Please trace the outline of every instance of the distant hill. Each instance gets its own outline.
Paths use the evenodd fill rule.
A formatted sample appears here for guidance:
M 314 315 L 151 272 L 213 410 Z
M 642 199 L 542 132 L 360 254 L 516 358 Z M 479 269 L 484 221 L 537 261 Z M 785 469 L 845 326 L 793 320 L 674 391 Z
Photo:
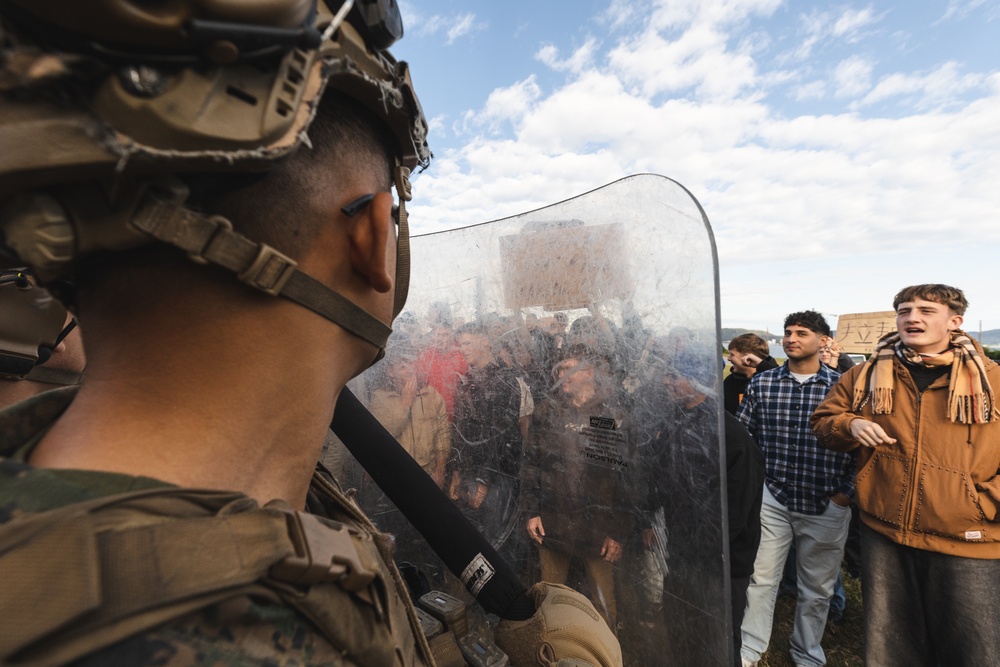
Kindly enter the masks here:
M 739 328 L 721 328 L 721 340 L 724 342 L 730 341 L 737 336 L 746 333 L 753 333 L 768 341 L 772 339 L 779 340 L 781 335 L 761 330 L 754 330 Z
M 992 346 L 1000 346 L 1000 329 L 993 329 L 993 330 L 982 331 L 982 337 L 981 344 Z M 979 332 L 966 329 L 967 332 L 975 339 L 979 340 Z

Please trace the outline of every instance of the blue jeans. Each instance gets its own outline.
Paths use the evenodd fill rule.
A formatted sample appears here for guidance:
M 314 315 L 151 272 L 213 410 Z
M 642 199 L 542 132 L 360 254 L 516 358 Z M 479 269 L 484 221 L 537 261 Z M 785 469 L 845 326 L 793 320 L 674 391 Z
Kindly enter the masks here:
M 838 573 L 833 595 L 830 601 L 830 608 L 831 612 L 839 612 L 840 617 L 842 617 L 846 606 L 846 593 L 844 589 L 842 572 L 838 568 Z
M 794 542 L 797 552 L 797 597 L 795 618 L 790 643 L 790 654 L 795 665 L 819 667 L 827 663 L 820 643 L 825 627 L 831 599 L 840 568 L 850 520 L 850 509 L 830 502 L 825 512 L 819 515 L 808 515 L 789 511 L 777 501 L 765 486 L 761 513 L 762 537 L 748 594 L 748 604 L 742 627 L 742 656 L 756 662 L 767 649 L 771 635 L 775 603 L 785 561 Z
M 797 567 L 795 544 L 791 548 L 784 567 L 783 576 L 781 583 L 781 589 L 783 593 L 795 594 L 797 590 L 797 584 L 796 565 Z M 846 607 L 846 594 L 843 583 L 842 571 L 838 573 L 833 595 L 830 602 L 830 616 L 835 618 L 837 614 L 842 617 Z
M 862 524 L 862 574 L 865 623 L 865 664 L 877 667 L 963 667 L 1000 665 L 1000 624 L 997 620 L 996 602 L 1000 597 L 1000 560 L 966 558 L 902 546 Z

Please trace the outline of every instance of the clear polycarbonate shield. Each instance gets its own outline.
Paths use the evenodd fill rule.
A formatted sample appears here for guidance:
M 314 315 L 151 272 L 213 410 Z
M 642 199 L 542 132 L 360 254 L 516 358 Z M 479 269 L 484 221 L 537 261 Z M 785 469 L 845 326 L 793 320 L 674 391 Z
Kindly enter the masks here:
M 407 309 L 398 319 L 384 360 L 351 385 L 355 393 L 529 584 L 539 580 L 563 582 L 587 594 L 619 636 L 627 664 L 730 665 L 732 660 L 727 534 L 721 430 L 721 349 L 718 331 L 717 264 L 711 229 L 699 203 L 678 183 L 657 175 L 632 176 L 572 199 L 517 216 L 412 239 L 412 278 Z M 416 564 L 437 588 L 459 596 L 461 587 L 438 563 L 418 534 L 349 457 L 329 459 L 379 527 L 396 535 L 397 558 Z

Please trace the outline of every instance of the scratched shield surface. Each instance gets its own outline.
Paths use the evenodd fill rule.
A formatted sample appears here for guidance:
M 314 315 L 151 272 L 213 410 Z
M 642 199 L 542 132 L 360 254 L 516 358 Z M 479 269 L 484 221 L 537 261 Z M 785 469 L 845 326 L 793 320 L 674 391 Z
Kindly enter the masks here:
M 716 253 L 709 223 L 697 201 L 678 183 L 657 175 L 632 176 L 569 200 L 520 215 L 412 239 L 412 281 L 406 311 L 397 319 L 385 359 L 351 384 L 356 394 L 528 583 L 543 580 L 563 582 L 587 594 L 620 638 L 627 664 L 731 665 L 727 529 L 724 511 Z M 343 451 L 332 445 L 326 458 L 380 527 L 396 536 L 397 558 L 417 565 L 435 588 L 460 596 L 460 587 L 400 513 Z

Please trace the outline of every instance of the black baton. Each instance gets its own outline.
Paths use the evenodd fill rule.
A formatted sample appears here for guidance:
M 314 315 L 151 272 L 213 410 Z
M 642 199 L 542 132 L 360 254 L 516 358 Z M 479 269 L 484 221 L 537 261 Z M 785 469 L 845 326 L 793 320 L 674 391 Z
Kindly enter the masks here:
M 458 577 L 486 611 L 508 620 L 526 620 L 535 612 L 534 604 L 526 595 L 526 588 L 509 565 L 448 498 L 433 480 L 355 396 L 345 386 L 336 405 L 331 428 L 386 495 L 421 534 L 449 569 Z

